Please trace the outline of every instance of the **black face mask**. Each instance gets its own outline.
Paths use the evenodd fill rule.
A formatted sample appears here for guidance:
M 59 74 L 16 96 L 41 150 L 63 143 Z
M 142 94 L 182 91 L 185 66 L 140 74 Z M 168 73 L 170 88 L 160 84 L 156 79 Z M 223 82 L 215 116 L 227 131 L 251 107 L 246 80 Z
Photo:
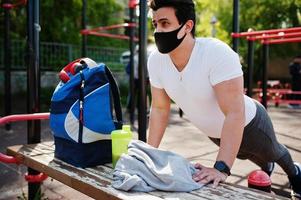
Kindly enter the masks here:
M 179 28 L 173 31 L 167 32 L 156 32 L 154 33 L 155 41 L 157 47 L 159 51 L 160 52 L 164 54 L 168 53 L 172 51 L 178 47 L 186 36 L 186 32 L 185 34 L 182 38 L 178 39 L 177 36 L 179 32 L 184 25 L 183 23 Z

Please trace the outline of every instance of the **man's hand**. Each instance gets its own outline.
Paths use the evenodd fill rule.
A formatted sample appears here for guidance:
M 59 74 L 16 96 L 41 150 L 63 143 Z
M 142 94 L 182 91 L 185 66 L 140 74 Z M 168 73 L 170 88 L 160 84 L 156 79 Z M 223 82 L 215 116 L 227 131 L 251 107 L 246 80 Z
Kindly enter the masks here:
M 200 183 L 204 184 L 208 184 L 209 183 L 212 181 L 213 183 L 213 187 L 216 188 L 220 182 L 224 182 L 228 176 L 226 174 L 219 171 L 214 168 L 209 168 L 202 165 L 198 163 L 197 162 L 194 166 L 194 167 L 199 170 L 193 175 L 193 180 Z

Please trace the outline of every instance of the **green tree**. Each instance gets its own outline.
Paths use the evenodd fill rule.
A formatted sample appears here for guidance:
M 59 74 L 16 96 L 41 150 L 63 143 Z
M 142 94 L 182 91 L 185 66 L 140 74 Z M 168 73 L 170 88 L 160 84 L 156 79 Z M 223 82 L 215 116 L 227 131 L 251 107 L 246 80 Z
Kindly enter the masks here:
M 41 36 L 41 40 L 46 41 L 55 41 L 71 43 L 80 43 L 81 39 L 81 35 L 80 32 L 81 28 L 82 12 L 82 0 L 68 0 L 64 1 L 42 1 L 41 18 L 41 26 L 45 27 L 45 31 Z M 88 28 L 92 28 L 111 25 L 119 23 L 123 21 L 121 16 L 123 15 L 123 5 L 119 4 L 117 0 L 94 0 L 92 1 L 87 1 L 87 22 Z M 88 44 L 91 45 L 114 46 L 118 46 L 121 44 L 120 41 L 111 39 L 96 37 L 97 36 L 88 36 Z M 57 11 L 53 12 L 54 8 Z
M 56 1 L 50 0 L 52 1 L 40 1 L 40 22 L 41 28 L 40 37 L 41 41 L 54 42 L 62 42 L 67 43 L 80 44 L 81 40 L 81 36 L 80 32 L 81 28 L 82 0 L 74 0 Z M 123 15 L 125 14 L 124 10 L 126 5 L 117 0 L 95 0 L 87 1 L 87 20 L 88 28 L 111 25 L 119 23 L 123 23 Z M 11 16 L 11 33 L 12 39 L 25 39 L 27 30 L 26 11 L 26 7 L 25 6 L 10 10 Z M 91 45 L 114 46 L 118 47 L 127 45 L 127 42 L 114 39 L 102 38 L 94 36 L 88 36 L 88 44 Z M 1 12 L 0 19 L 0 23 L 4 24 L 3 20 L 4 16 L 3 12 Z M 0 26 L 0 35 L 3 39 L 3 26 Z M 118 32 L 123 33 L 123 29 Z
M 240 0 L 240 28 L 241 32 L 246 32 L 250 27 L 254 30 L 264 30 L 282 28 L 296 27 L 301 26 L 301 0 Z M 197 22 L 197 36 L 211 36 L 211 28 L 210 19 L 213 15 L 216 16 L 218 21 L 216 25 L 217 33 L 216 37 L 231 45 L 232 19 L 233 1 L 225 0 L 196 0 Z M 275 45 L 271 46 L 271 59 L 278 57 L 284 58 L 293 56 L 292 53 L 300 51 L 301 44 L 289 44 Z M 261 44 L 258 42 L 255 43 L 255 64 L 257 76 L 259 76 L 261 53 Z M 240 55 L 245 59 L 247 56 L 247 42 L 244 40 L 240 40 L 239 51 Z
M 296 27 L 301 25 L 301 0 L 258 0 L 246 1 L 240 0 L 240 31 L 246 31 L 250 28 L 257 30 L 271 29 L 289 27 Z M 197 34 L 204 36 L 210 36 L 211 32 L 210 18 L 214 15 L 218 18 L 217 28 L 217 37 L 225 40 L 229 42 L 230 34 L 232 31 L 232 11 L 233 1 L 225 0 L 196 0 L 197 24 L 198 26 L 197 30 Z
M 196 3 L 196 24 L 197 22 L 196 30 L 196 34 L 197 36 L 208 37 L 212 36 L 212 28 L 213 28 L 210 22 L 213 16 L 217 17 L 217 21 L 215 25 L 216 31 L 216 37 L 220 39 L 229 44 L 230 44 L 231 39 L 229 36 L 229 30 L 224 27 L 226 25 L 231 25 L 231 9 L 232 3 L 228 0 L 197 0 Z M 224 14 L 227 14 L 227 16 L 224 16 L 219 13 L 226 11 Z

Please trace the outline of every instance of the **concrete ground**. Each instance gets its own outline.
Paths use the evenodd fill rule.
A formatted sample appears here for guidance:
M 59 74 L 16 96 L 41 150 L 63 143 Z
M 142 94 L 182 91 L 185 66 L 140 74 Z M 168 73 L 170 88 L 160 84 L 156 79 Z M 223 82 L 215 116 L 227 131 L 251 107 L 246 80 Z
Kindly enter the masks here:
M 214 164 L 218 149 L 211 141 L 188 121 L 186 117 L 180 118 L 178 114 L 178 109 L 173 105 L 170 120 L 170 124 L 167 129 L 160 148 L 172 151 L 182 155 L 192 161 L 200 162 L 204 165 L 211 166 Z M 291 109 L 284 107 L 277 108 L 273 107 L 269 107 L 269 113 L 272 119 L 277 135 L 278 140 L 288 148 L 294 160 L 301 163 L 301 131 L 300 127 L 301 109 Z M 10 200 L 19 198 L 23 199 L 27 192 L 27 184 L 24 180 L 23 176 L 26 170 L 24 166 L 17 167 L 11 164 L 6 164 L 0 163 L 0 199 Z M 43 183 L 42 190 L 45 198 L 50 199 L 73 199 L 92 199 L 54 180 L 49 178 Z M 12 127 L 13 132 L 6 132 L 3 127 L 0 127 L 0 151 L 5 153 L 5 148 L 10 145 L 21 144 L 26 143 L 26 122 L 15 122 Z M 232 171 L 232 175 L 226 180 L 228 182 L 244 186 L 247 186 L 247 177 L 250 172 L 260 168 L 248 161 L 236 159 Z M 287 177 L 281 168 L 277 164 L 275 170 L 272 176 L 272 188 L 275 193 L 288 197 L 290 192 Z M 42 123 L 42 140 L 47 141 L 52 140 L 47 120 Z

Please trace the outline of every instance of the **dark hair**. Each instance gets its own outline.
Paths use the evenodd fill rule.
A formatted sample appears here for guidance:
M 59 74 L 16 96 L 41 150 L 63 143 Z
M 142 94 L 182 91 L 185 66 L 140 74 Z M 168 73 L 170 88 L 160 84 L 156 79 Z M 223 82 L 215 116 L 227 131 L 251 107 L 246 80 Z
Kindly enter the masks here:
M 194 25 L 191 32 L 193 37 L 195 36 L 195 12 L 195 8 L 194 4 L 192 0 L 150 0 L 149 5 L 150 8 L 155 11 L 163 7 L 171 7 L 175 9 L 175 14 L 179 22 L 179 24 L 182 24 L 188 21 L 188 20 L 192 20 L 194 23 Z

